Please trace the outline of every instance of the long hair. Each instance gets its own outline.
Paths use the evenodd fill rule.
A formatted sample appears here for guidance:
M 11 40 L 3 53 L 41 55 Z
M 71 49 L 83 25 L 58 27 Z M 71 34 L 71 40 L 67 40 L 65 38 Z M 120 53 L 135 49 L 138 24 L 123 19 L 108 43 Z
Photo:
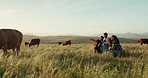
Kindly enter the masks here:
M 117 36 L 116 35 L 112 35 L 113 39 L 114 37 L 115 39 L 116 40 L 119 45 L 120 43 L 120 42 Z

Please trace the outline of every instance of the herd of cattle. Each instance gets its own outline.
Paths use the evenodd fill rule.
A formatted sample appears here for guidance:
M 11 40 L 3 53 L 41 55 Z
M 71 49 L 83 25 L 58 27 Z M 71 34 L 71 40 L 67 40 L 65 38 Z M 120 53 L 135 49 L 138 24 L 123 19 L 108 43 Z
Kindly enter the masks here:
M 18 55 L 18 53 L 20 50 L 21 42 L 22 44 L 23 35 L 20 31 L 12 29 L 0 29 L 0 50 L 1 48 L 4 52 L 4 54 L 7 54 L 7 50 L 8 50 L 12 49 L 15 54 Z M 40 39 L 38 38 L 34 39 L 33 39 L 29 42 L 25 42 L 25 46 L 29 46 L 29 47 L 37 45 L 38 47 L 40 44 Z M 64 45 L 62 46 L 67 45 L 71 45 L 71 40 L 67 40 L 63 42 L 58 42 L 58 45 Z M 140 42 L 141 46 L 143 44 L 148 44 L 148 39 L 142 39 L 142 38 L 137 42 Z M 111 45 L 111 41 L 110 43 L 111 39 L 109 38 L 108 37 L 109 41 L 108 39 L 109 45 Z
M 25 46 L 29 46 L 29 47 L 37 45 L 38 47 L 40 43 L 40 39 L 38 38 L 35 39 L 32 39 L 29 44 L 29 42 L 25 42 Z M 61 44 L 64 46 L 65 45 L 71 45 L 71 40 L 67 40 L 63 42 L 58 42 L 58 45 L 62 45 Z

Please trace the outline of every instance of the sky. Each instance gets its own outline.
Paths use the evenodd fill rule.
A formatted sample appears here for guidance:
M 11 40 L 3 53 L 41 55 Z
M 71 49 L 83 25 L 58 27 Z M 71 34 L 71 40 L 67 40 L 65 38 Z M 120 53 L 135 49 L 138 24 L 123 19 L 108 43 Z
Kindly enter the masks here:
M 10 28 L 19 30 L 25 34 L 40 35 L 90 35 L 102 33 L 106 32 L 113 33 L 124 33 L 128 32 L 137 33 L 146 33 L 148 29 L 148 0 L 0 0 L 0 28 Z

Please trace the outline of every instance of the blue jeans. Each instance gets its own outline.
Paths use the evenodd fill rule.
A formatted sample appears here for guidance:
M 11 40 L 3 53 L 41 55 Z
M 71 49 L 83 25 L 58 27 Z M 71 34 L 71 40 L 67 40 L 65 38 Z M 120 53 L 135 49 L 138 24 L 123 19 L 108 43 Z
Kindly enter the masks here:
M 94 53 L 99 52 L 97 53 L 102 53 L 101 49 L 99 48 L 95 49 L 94 48 Z
M 121 50 L 110 50 L 111 54 L 112 52 L 115 58 L 116 57 L 119 55 L 120 56 L 121 55 L 123 51 Z
M 103 51 L 107 51 L 108 49 L 108 44 L 104 44 L 103 47 Z
M 103 44 L 100 48 L 103 53 L 103 47 L 104 49 Z

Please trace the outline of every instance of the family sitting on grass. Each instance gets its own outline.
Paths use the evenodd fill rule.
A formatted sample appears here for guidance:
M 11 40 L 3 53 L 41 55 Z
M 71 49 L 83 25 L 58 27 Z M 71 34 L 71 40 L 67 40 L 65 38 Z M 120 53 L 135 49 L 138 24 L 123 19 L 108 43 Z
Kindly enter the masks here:
M 108 51 L 112 53 L 113 53 L 114 57 L 121 56 L 121 55 L 123 52 L 123 50 L 120 44 L 120 42 L 117 36 L 116 35 L 112 35 L 112 37 L 110 38 L 108 38 L 108 33 L 104 33 L 104 36 L 101 36 L 100 39 L 94 40 L 95 39 L 90 39 L 95 42 L 94 49 L 95 54 L 96 52 L 101 53 Z

